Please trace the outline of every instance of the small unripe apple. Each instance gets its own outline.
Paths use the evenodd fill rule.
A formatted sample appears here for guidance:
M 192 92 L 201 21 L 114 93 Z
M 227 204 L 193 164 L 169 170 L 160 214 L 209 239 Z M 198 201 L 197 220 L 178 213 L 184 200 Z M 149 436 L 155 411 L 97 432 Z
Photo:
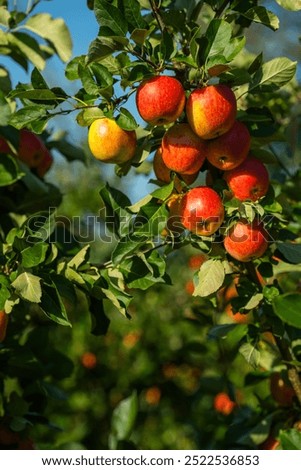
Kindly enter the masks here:
M 201 169 L 206 157 L 206 143 L 194 133 L 188 124 L 184 123 L 175 124 L 170 128 L 167 131 L 164 135 L 162 141 L 162 158 L 166 166 L 171 170 L 184 175 L 194 175 Z
M 154 126 L 158 125 L 162 125 L 174 122 L 182 113 L 185 106 L 186 98 L 184 89 L 181 83 L 174 77 L 161 75 L 147 79 L 145 79 L 138 87 L 136 95 L 136 104 L 138 112 L 144 121 Z
M 244 219 L 240 219 L 236 224 L 231 227 L 224 239 L 224 246 L 226 251 L 235 259 L 242 262 L 247 262 L 260 257 L 264 254 L 268 247 L 268 234 L 266 231 L 262 222 L 254 221 L 251 223 Z
M 99 118 L 92 122 L 88 132 L 88 142 L 91 153 L 97 159 L 105 163 L 110 163 L 121 164 L 129 161 L 134 156 L 137 144 L 137 140 L 135 131 L 129 131 L 121 128 L 114 119 L 103 117 L 105 118 Z
M 30 168 L 37 168 L 43 160 L 44 154 L 47 149 L 44 143 L 39 136 L 30 131 L 26 129 L 21 129 L 20 132 L 19 148 L 17 150 L 17 157 L 22 161 Z
M 224 173 L 223 177 L 227 183 L 230 190 L 235 198 L 243 201 L 248 200 L 256 201 L 262 197 L 265 196 L 269 188 L 269 174 L 264 164 L 259 160 L 251 156 L 246 158 L 240 165 L 235 168 Z
M 221 170 L 230 170 L 241 164 L 246 158 L 250 149 L 251 139 L 250 134 L 246 126 L 241 121 L 235 121 L 230 130 L 215 139 L 208 141 L 207 148 L 207 160 L 215 167 Z
M 198 235 L 203 236 L 210 236 L 219 229 L 224 219 L 224 207 L 221 199 L 217 192 L 211 188 L 204 186 L 197 186 L 199 187 L 193 188 L 186 193 L 181 200 L 180 209 L 181 222 L 185 228 Z
M 162 155 L 162 148 L 160 147 L 156 152 L 154 156 L 153 165 L 154 172 L 158 180 L 166 184 L 170 183 L 172 170 L 166 166 L 163 160 Z M 199 172 L 190 175 L 182 174 L 184 175 L 178 173 L 179 176 L 176 175 L 174 179 L 175 187 L 180 193 L 181 187 L 181 179 L 188 185 L 192 184 L 198 176 Z
M 211 85 L 194 90 L 190 95 L 187 101 L 186 108 L 187 119 L 193 131 L 203 139 L 213 139 L 227 132 L 233 125 L 235 121 L 237 112 L 237 107 L 236 98 L 231 88 L 223 84 L 219 84 L 215 85 Z

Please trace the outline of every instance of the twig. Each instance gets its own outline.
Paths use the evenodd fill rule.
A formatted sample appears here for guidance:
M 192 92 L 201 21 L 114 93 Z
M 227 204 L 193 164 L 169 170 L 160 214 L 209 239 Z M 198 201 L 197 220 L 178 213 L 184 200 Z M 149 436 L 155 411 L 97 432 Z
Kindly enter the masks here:
M 165 24 L 161 16 L 159 11 L 159 7 L 157 5 L 155 0 L 149 0 L 150 5 L 154 16 L 162 33 L 163 33 L 166 28 Z

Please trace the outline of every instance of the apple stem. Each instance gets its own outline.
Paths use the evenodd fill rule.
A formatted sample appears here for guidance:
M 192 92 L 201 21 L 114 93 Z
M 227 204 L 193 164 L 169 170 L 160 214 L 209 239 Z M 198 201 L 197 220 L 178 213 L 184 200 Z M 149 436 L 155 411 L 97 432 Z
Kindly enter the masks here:
M 159 12 L 159 8 L 157 5 L 155 0 L 149 0 L 152 11 L 155 18 L 162 33 L 163 33 L 166 28 L 165 24 Z

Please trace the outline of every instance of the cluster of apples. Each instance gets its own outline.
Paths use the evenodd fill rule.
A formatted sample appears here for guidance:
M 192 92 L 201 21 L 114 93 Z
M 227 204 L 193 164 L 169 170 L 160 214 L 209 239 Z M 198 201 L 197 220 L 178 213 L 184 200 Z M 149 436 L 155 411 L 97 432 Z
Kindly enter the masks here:
M 48 149 L 38 135 L 26 129 L 21 129 L 19 136 L 19 144 L 16 150 L 12 149 L 4 137 L 0 137 L 0 153 L 3 153 L 11 155 L 23 162 L 37 175 L 41 178 L 43 178 L 53 164 L 53 157 Z
M 167 227 L 170 231 L 179 226 L 201 236 L 211 236 L 221 227 L 225 218 L 225 211 L 222 198 L 211 186 L 212 174 L 210 170 L 215 169 L 227 183 L 231 196 L 240 200 L 257 201 L 267 193 L 269 186 L 269 174 L 264 164 L 250 153 L 251 137 L 247 127 L 237 119 L 237 103 L 235 95 L 230 87 L 224 84 L 209 85 L 194 89 L 187 98 L 184 88 L 177 78 L 165 75 L 159 75 L 142 81 L 137 88 L 136 97 L 137 110 L 143 120 L 151 126 L 165 126 L 166 130 L 163 136 L 160 147 L 156 151 L 153 162 L 154 173 L 159 181 L 168 184 L 173 176 L 177 194 L 173 195 L 168 204 L 170 212 L 170 220 Z M 121 164 L 133 158 L 137 144 L 136 131 L 127 131 L 120 128 L 114 119 L 104 117 L 94 121 L 89 128 L 88 141 L 91 152 L 98 159 L 104 162 Z M 243 262 L 262 256 L 268 246 L 268 236 L 262 223 L 258 220 L 251 223 L 242 218 L 232 226 L 224 238 L 224 248 L 234 258 Z M 183 190 L 181 180 L 189 186 L 195 181 L 206 160 L 208 169 L 206 184 Z

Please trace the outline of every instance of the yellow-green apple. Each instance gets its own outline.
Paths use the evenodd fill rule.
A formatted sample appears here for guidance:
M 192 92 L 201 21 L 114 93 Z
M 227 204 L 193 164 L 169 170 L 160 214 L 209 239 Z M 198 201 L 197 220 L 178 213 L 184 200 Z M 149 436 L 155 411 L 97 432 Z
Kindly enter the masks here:
M 135 131 L 129 131 L 121 128 L 114 119 L 103 117 L 105 118 L 99 118 L 92 122 L 88 132 L 88 142 L 91 153 L 97 159 L 105 163 L 121 164 L 130 160 L 135 154 L 137 144 L 137 140 Z
M 242 262 L 247 262 L 260 257 L 264 254 L 268 247 L 268 234 L 264 227 L 263 223 L 255 220 L 251 223 L 244 219 L 240 219 L 233 225 L 232 225 L 224 239 L 224 246 L 226 251 L 235 259 Z
M 8 316 L 3 309 L 0 312 L 0 343 L 3 342 L 6 336 L 8 321 Z
M 50 169 L 53 163 L 53 157 L 49 150 L 46 147 L 43 156 L 43 158 L 39 165 L 37 166 L 36 171 L 37 175 L 42 178 L 45 176 L 45 175 Z
M 207 160 L 215 167 L 221 170 L 230 170 L 236 167 L 245 160 L 250 150 L 251 138 L 247 127 L 241 122 L 236 120 L 230 130 L 218 137 L 209 141 L 207 145 Z
M 236 98 L 231 88 L 223 84 L 217 84 L 195 89 L 188 98 L 186 106 L 186 112 L 188 121 L 191 127 L 197 135 L 204 139 L 213 139 L 227 132 L 233 125 L 235 121 L 237 112 L 237 107 Z
M 181 199 L 180 206 L 180 212 L 181 222 L 184 227 L 194 233 L 201 236 L 210 236 L 219 229 L 224 219 L 224 207 L 221 198 L 215 190 L 206 186 L 199 186 L 189 190 Z
M 162 155 L 162 149 L 160 146 L 157 150 L 154 156 L 153 165 L 154 172 L 158 180 L 166 184 L 170 183 L 171 179 L 172 170 L 166 166 L 163 160 Z M 181 183 L 181 179 L 188 185 L 192 184 L 198 176 L 199 172 L 196 173 L 189 175 L 184 174 L 182 175 L 179 173 L 175 175 L 174 181 L 176 189 L 180 192 L 182 188 Z
M 20 132 L 19 142 L 19 146 L 17 150 L 17 157 L 22 161 L 30 168 L 37 168 L 43 160 L 44 154 L 47 149 L 44 143 L 39 136 L 32 132 L 26 129 L 21 129 Z
M 187 123 L 176 123 L 165 132 L 162 141 L 162 158 L 166 166 L 171 170 L 184 175 L 192 175 L 197 173 L 204 163 L 206 156 L 206 143 L 195 134 Z
M 223 177 L 227 183 L 232 195 L 239 200 L 249 200 L 256 201 L 267 193 L 269 186 L 269 174 L 264 164 L 259 160 L 251 156 L 249 156 L 237 167 L 224 173 Z
M 169 76 L 162 75 L 146 79 L 138 86 L 136 97 L 136 104 L 138 112 L 144 121 L 154 126 L 159 125 L 163 125 L 174 122 L 182 113 L 184 109 L 186 100 L 185 91 L 181 83 L 176 78 Z

